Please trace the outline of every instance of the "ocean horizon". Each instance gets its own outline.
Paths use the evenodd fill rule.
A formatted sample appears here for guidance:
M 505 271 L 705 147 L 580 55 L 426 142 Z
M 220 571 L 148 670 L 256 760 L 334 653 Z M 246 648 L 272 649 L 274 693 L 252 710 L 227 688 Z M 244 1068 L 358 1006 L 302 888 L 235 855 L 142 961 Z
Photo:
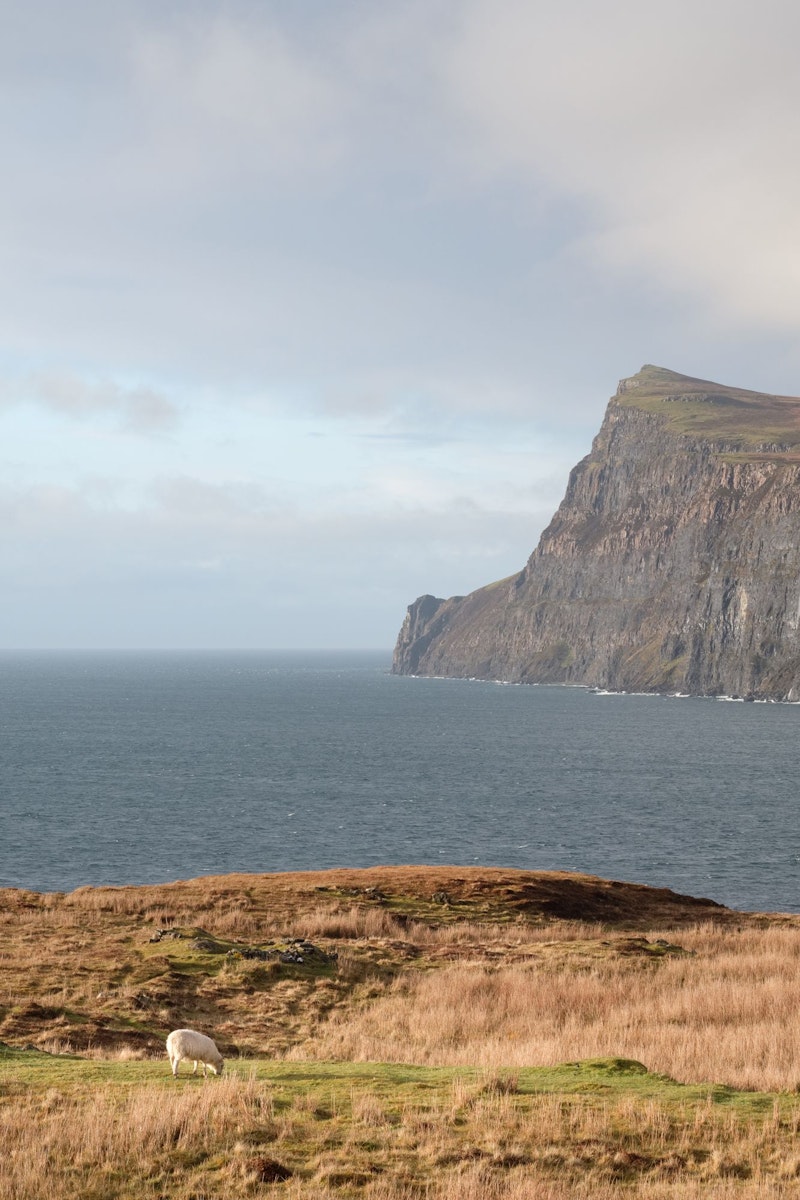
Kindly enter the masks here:
M 0 652 L 0 885 L 63 892 L 80 886 L 161 883 L 200 875 L 400 864 L 471 865 L 576 871 L 664 887 L 749 910 L 800 911 L 800 837 L 796 831 L 795 747 L 800 719 L 795 705 L 726 703 L 711 699 L 606 693 L 579 687 L 499 685 L 495 682 L 392 676 L 390 651 L 35 651 Z

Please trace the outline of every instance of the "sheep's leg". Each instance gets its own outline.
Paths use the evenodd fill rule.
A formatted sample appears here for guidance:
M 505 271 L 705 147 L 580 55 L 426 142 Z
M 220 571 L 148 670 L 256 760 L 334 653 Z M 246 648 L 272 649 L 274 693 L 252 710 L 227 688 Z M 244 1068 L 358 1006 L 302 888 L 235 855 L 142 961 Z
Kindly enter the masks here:
M 192 1074 L 195 1076 L 197 1072 L 198 1062 L 196 1059 L 194 1062 L 193 1070 Z
M 206 1064 L 204 1061 L 202 1064 L 203 1074 L 203 1078 L 207 1078 L 207 1073 Z
M 173 1077 L 177 1077 L 178 1072 L 179 1060 L 176 1056 L 174 1059 L 170 1055 L 170 1064 L 172 1071 Z

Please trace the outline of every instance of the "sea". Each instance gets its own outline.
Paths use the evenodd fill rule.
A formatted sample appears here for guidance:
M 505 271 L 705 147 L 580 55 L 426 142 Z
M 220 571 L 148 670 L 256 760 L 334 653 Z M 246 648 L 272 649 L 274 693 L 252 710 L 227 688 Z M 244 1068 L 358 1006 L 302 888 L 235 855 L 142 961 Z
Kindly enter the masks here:
M 381 864 L 485 865 L 575 871 L 665 887 L 747 910 L 800 912 L 800 788 L 798 784 L 799 706 L 606 693 L 576 687 L 512 686 L 482 681 L 392 676 L 388 652 L 6 652 L 0 655 L 0 886 L 67 892 L 79 886 L 157 883 L 209 874 L 374 866 Z

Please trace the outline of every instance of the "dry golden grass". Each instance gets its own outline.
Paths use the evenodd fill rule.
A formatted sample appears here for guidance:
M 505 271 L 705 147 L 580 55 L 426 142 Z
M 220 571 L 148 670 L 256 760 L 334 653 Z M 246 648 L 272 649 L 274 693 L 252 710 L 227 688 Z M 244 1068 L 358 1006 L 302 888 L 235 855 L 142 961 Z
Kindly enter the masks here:
M 552 924 L 536 926 L 520 918 L 512 922 L 492 923 L 455 919 L 440 926 L 427 921 L 402 917 L 385 908 L 351 904 L 313 910 L 299 916 L 294 927 L 300 936 L 310 939 L 319 938 L 353 940 L 384 938 L 400 939 L 418 948 L 484 946 L 498 944 L 504 947 L 553 942 L 554 935 Z M 572 942 L 597 936 L 597 927 L 584 922 L 562 921 L 557 924 L 558 942 Z
M 795 921 L 756 921 L 719 910 L 714 924 L 688 926 L 687 915 L 670 893 L 577 879 L 577 900 L 570 900 L 567 878 L 515 873 L 396 868 L 382 871 L 198 880 L 166 887 L 81 889 L 67 896 L 1 892 L 0 925 L 0 1039 L 104 1053 L 160 1052 L 168 1029 L 189 1023 L 212 1031 L 228 1050 L 313 1057 L 512 1067 L 611 1055 L 629 1057 L 682 1081 L 706 1080 L 762 1089 L 793 1089 L 800 1080 L 800 1034 L 792 1018 L 800 983 L 800 929 Z M 284 936 L 307 937 L 338 956 L 338 968 L 321 974 L 194 952 L 190 940 L 149 943 L 154 929 L 178 925 L 204 929 L 213 936 L 257 942 Z M 584 900 L 595 907 L 606 895 L 649 917 L 648 943 L 638 944 L 593 921 L 547 920 L 530 905 L 538 887 L 547 904 L 554 894 L 563 908 Z M 651 921 L 661 909 L 682 924 L 657 931 Z M 692 953 L 649 953 L 658 937 Z M 444 891 L 450 898 L 446 904 L 433 902 Z
M 0 1197 L 15 1200 L 51 1195 L 71 1200 L 181 1200 L 264 1195 L 272 1158 L 295 1172 L 280 1188 L 281 1196 L 377 1200 L 455 1200 L 584 1196 L 603 1200 L 796 1196 L 800 1183 L 797 1111 L 788 1095 L 766 1116 L 615 1095 L 535 1095 L 516 1086 L 526 1068 L 608 1056 L 631 1058 L 671 1078 L 792 1094 L 800 1082 L 800 1036 L 793 1017 L 800 984 L 800 922 L 791 918 L 753 918 L 686 902 L 670 893 L 592 880 L 518 872 L 399 868 L 365 872 L 198 880 L 161 888 L 81 889 L 67 896 L 0 892 L 0 1040 L 114 1060 L 116 1071 L 153 1071 L 149 1085 L 6 1088 L 0 1073 Z M 172 1027 L 188 1024 L 208 1030 L 224 1045 L 288 1060 L 287 1071 L 309 1059 L 483 1067 L 484 1080 L 456 1077 L 441 1088 L 410 1097 L 347 1083 L 326 1090 L 298 1083 L 280 1093 L 262 1079 L 226 1077 L 207 1086 L 173 1088 L 162 1079 L 163 1039 Z M 283 966 L 207 952 L 192 946 L 198 929 L 223 940 L 260 945 L 272 939 L 307 938 L 338 956 L 336 967 Z M 150 943 L 154 930 L 181 927 L 187 937 Z M 137 1061 L 150 1052 L 162 1056 L 159 1065 Z M 598 921 L 608 911 L 619 924 Z
M 652 1070 L 682 1081 L 716 1081 L 742 1088 L 769 1090 L 794 1089 L 800 1082 L 800 1024 L 795 1019 L 797 995 L 800 991 L 800 930 L 793 927 L 730 930 L 708 926 L 680 933 L 682 946 L 693 953 L 653 959 L 636 955 L 537 959 L 500 966 L 468 961 L 429 972 L 406 972 L 395 979 L 382 996 L 356 1013 L 339 1012 L 298 1053 L 351 1060 L 480 1065 L 490 1067 L 548 1064 L 611 1055 L 641 1060 Z
M 38 1200 L 45 1196 L 84 1197 L 96 1191 L 113 1195 L 122 1176 L 138 1178 L 152 1195 L 169 1164 L 185 1167 L 209 1154 L 236 1131 L 244 1114 L 258 1108 L 269 1098 L 253 1085 L 236 1080 L 221 1081 L 219 1089 L 197 1089 L 191 1091 L 138 1090 L 122 1099 L 111 1090 L 96 1090 L 90 1098 L 51 1091 L 32 1105 L 0 1105 L 0 1195 L 15 1200 Z
M 537 1095 L 460 1082 L 399 1104 L 365 1090 L 289 1094 L 253 1077 L 220 1079 L 211 1084 L 97 1089 L 91 1094 L 53 1089 L 0 1103 L 0 1194 L 6 1200 L 39 1200 L 46 1195 L 71 1200 L 121 1200 L 125 1197 L 236 1198 L 261 1194 L 267 1171 L 277 1163 L 290 1175 L 279 1194 L 295 1198 L 360 1196 L 367 1200 L 469 1200 L 473 1197 L 591 1197 L 603 1200 L 711 1197 L 715 1200 L 796 1194 L 800 1169 L 797 1146 L 800 1111 L 782 1109 L 754 1118 L 720 1110 L 709 1103 L 686 1112 L 656 1101 Z

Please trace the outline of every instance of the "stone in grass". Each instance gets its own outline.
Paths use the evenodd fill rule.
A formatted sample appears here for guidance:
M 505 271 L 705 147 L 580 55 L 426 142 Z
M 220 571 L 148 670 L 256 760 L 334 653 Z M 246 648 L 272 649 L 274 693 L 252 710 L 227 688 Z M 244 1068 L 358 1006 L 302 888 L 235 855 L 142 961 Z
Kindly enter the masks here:
M 205 953 L 221 955 L 227 953 L 227 947 L 220 943 L 209 937 L 200 937 L 191 941 L 191 948 Z
M 293 1174 L 292 1170 L 271 1157 L 258 1155 L 246 1160 L 244 1166 L 246 1174 L 255 1182 L 266 1184 L 287 1181 Z

